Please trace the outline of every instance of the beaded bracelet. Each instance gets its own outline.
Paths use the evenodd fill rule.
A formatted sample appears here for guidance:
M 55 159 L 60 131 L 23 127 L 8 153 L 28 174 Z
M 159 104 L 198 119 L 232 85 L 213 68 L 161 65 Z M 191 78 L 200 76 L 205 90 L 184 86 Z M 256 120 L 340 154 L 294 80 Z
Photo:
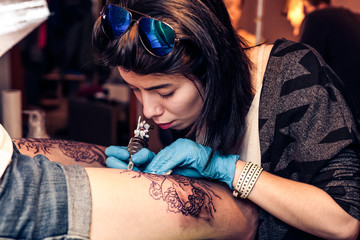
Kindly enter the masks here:
M 243 191 L 240 197 L 240 198 L 245 199 L 247 198 L 254 186 L 263 169 L 263 168 L 260 167 L 256 165 L 256 169 L 254 174 L 251 178 L 251 179 L 248 184 L 245 191 Z
M 253 164 L 252 162 L 247 162 L 244 168 L 241 173 L 237 183 L 234 189 L 233 194 L 237 198 L 240 191 L 240 189 L 249 170 Z
M 241 173 L 238 181 L 234 189 L 233 194 L 236 197 L 238 197 L 240 193 L 240 197 L 240 198 L 244 199 L 248 197 L 248 196 L 255 184 L 263 169 L 259 166 L 250 162 L 247 162 L 244 168 Z
M 251 180 L 251 179 L 255 172 L 257 168 L 257 165 L 256 164 L 252 164 L 251 167 L 248 172 L 244 180 L 239 192 L 241 193 L 241 195 L 244 193 Z

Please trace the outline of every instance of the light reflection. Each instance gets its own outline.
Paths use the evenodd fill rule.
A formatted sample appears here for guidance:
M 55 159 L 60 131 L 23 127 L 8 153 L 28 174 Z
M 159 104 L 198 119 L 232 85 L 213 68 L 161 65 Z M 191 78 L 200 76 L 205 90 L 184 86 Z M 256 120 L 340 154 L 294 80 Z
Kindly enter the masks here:
M 287 18 L 289 21 L 293 28 L 293 34 L 294 36 L 298 36 L 300 31 L 300 27 L 303 20 L 305 16 L 303 10 L 303 0 L 288 0 L 287 7 Z

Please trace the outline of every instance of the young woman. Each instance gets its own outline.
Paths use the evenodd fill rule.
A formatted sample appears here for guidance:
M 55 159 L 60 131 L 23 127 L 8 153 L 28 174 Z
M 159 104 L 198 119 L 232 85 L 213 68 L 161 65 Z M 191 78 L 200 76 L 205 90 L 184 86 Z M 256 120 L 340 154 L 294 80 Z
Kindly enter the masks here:
M 146 148 L 131 156 L 137 170 L 160 174 L 169 173 L 220 180 L 234 190 L 234 196 L 249 199 L 259 207 L 258 239 L 355 239 L 359 231 L 360 207 L 360 181 L 359 138 L 358 125 L 344 97 L 341 82 L 315 51 L 307 46 L 281 39 L 270 45 L 247 49 L 232 27 L 223 0 L 125 0 L 108 2 L 94 28 L 94 43 L 105 63 L 118 69 L 124 79 L 142 104 L 145 117 L 150 118 L 162 128 L 186 132 L 186 136 L 175 141 L 156 155 Z M 127 169 L 129 154 L 124 147 L 111 146 L 106 150 L 108 166 Z

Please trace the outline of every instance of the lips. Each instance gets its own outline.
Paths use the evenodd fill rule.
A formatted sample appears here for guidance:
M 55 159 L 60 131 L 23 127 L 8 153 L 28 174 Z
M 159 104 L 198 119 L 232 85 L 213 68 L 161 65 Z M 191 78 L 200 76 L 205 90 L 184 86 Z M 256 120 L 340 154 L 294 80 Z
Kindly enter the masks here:
M 166 129 L 170 128 L 173 123 L 174 122 L 169 122 L 171 123 L 159 124 L 157 125 L 162 129 Z

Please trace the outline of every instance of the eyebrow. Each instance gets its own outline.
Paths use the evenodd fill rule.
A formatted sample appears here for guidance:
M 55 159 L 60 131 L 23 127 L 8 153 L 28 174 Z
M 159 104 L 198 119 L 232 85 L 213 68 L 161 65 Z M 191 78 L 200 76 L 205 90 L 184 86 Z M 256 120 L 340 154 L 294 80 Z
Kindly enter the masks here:
M 154 86 L 147 88 L 145 88 L 146 91 L 150 91 L 159 89 L 164 88 L 166 88 L 172 86 L 172 84 L 161 84 L 159 85 Z M 128 86 L 133 86 L 130 84 L 128 84 Z

